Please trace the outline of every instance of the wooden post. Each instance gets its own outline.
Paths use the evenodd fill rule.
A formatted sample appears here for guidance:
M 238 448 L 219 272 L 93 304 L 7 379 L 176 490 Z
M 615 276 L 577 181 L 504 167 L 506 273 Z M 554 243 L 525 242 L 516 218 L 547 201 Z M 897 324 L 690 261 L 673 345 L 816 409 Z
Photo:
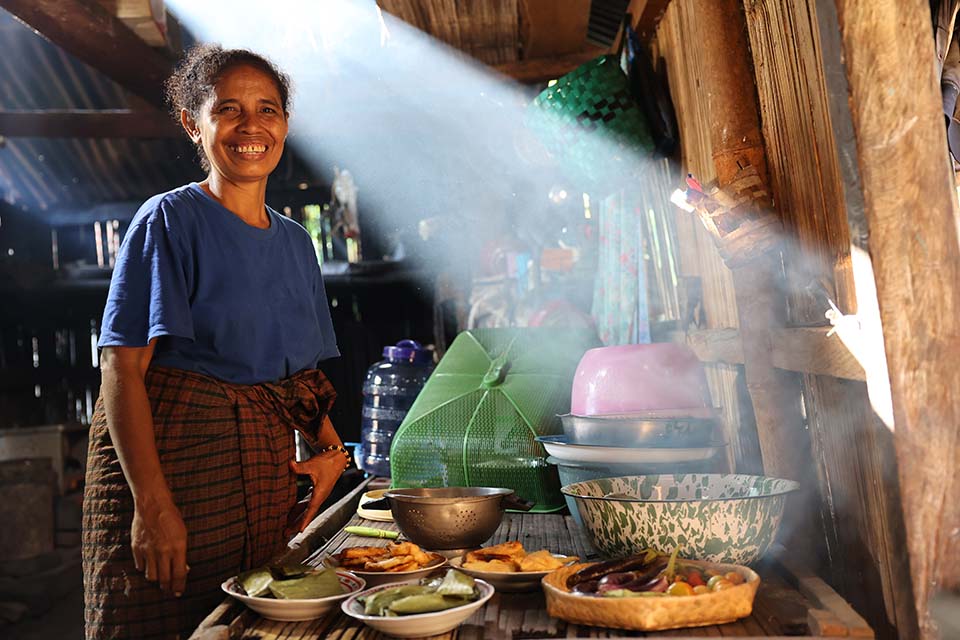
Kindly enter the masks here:
M 766 182 L 767 166 L 759 123 L 757 100 L 741 6 L 738 0 L 716 0 L 697 4 L 697 31 L 704 51 L 702 76 L 700 82 L 706 98 L 714 162 L 720 187 L 730 183 L 742 165 L 753 165 Z M 796 431 L 802 432 L 799 413 L 791 409 L 799 400 L 799 389 L 773 367 L 769 329 L 782 325 L 784 301 L 777 292 L 776 279 L 777 270 L 773 258 L 766 258 L 734 270 L 734 277 L 747 383 L 752 399 L 766 472 L 798 479 L 806 475 L 792 443 Z
M 933 638 L 936 633 L 927 604 L 939 588 L 960 588 L 960 385 L 960 250 L 955 189 L 948 159 L 929 7 L 925 0 L 836 0 L 849 86 L 869 236 L 868 243 L 876 281 L 893 402 L 896 451 L 913 586 L 922 637 Z
M 785 299 L 777 283 L 778 266 L 775 255 L 767 255 L 735 269 L 733 273 L 747 387 L 751 400 L 766 474 L 800 480 L 804 484 L 801 496 L 794 498 L 785 525 L 791 546 L 800 557 L 812 561 L 815 556 L 813 535 L 819 531 L 809 516 L 817 511 L 812 499 L 814 483 L 810 469 L 809 439 L 804 428 L 800 405 L 800 386 L 796 375 L 774 368 L 771 330 L 784 326 Z M 748 46 L 745 20 L 739 0 L 713 0 L 696 4 L 697 39 L 704 52 L 700 83 L 707 105 L 712 150 L 719 186 L 728 185 L 743 165 L 753 165 L 764 182 L 768 182 L 768 171 L 759 120 L 757 96 Z

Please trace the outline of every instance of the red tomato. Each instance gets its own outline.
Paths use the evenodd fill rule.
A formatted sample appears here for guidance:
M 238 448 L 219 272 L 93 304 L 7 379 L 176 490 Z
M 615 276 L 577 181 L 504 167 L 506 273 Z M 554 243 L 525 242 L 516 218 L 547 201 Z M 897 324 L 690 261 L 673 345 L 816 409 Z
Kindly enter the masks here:
M 694 587 L 704 585 L 706 584 L 702 576 L 699 571 L 695 570 L 690 570 L 686 575 L 686 580 L 690 585 Z

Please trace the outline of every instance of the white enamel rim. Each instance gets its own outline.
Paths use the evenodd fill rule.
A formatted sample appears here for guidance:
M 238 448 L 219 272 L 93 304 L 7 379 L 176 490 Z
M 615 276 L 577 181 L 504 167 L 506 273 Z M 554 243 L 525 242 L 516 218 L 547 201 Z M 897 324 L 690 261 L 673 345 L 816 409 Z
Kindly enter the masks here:
M 727 443 L 713 443 L 709 446 L 685 448 L 681 447 L 614 447 L 593 445 L 573 444 L 563 441 L 567 436 L 540 436 L 535 439 L 544 446 L 548 454 L 561 461 L 584 462 L 650 464 L 688 462 L 708 460 L 725 447 Z
M 391 588 L 416 584 L 417 581 L 408 581 L 383 584 L 352 595 L 341 604 L 342 611 L 349 616 L 364 622 L 371 622 L 381 623 L 385 629 L 392 622 L 410 622 L 442 617 L 455 612 L 462 612 L 466 608 L 478 609 L 490 599 L 495 592 L 494 587 L 485 581 L 475 578 L 475 584 L 480 588 L 481 594 L 477 600 L 452 608 L 434 612 L 393 617 L 379 616 L 372 616 L 350 610 L 355 606 L 362 610 L 362 605 L 356 601 L 360 598 Z
M 283 608 L 285 604 L 290 607 L 297 606 L 333 603 L 359 593 L 367 586 L 363 578 L 345 570 L 335 569 L 341 584 L 350 590 L 342 594 L 322 598 L 304 599 L 279 599 L 245 595 L 236 590 L 239 586 L 237 576 L 232 577 L 222 583 L 221 588 L 224 592 L 246 604 L 252 604 L 257 606 L 270 605 L 277 605 L 278 608 Z M 354 584 L 344 584 L 345 582 Z

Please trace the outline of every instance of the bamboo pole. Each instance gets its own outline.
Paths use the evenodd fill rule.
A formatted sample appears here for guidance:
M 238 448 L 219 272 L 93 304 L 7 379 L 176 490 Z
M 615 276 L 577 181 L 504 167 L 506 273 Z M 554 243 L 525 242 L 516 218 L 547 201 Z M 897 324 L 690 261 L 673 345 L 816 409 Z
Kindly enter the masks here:
M 786 527 L 792 548 L 806 561 L 814 558 L 814 534 L 819 532 L 807 515 L 816 512 L 810 475 L 809 439 L 804 428 L 800 404 L 800 385 L 796 375 L 774 368 L 771 330 L 784 327 L 785 301 L 777 282 L 778 267 L 774 251 L 733 270 L 738 317 L 743 347 L 745 377 L 754 413 L 765 473 L 802 481 L 802 494 L 793 500 L 793 515 L 787 514 Z M 697 41 L 704 52 L 700 85 L 705 94 L 713 158 L 720 187 L 730 184 L 743 166 L 754 165 L 764 183 L 768 182 L 768 171 L 759 120 L 759 111 L 743 13 L 739 0 L 714 0 L 696 4 L 696 25 Z
M 937 634 L 927 604 L 940 588 L 960 588 L 960 366 L 960 248 L 955 187 L 948 161 L 929 5 L 923 0 L 876 0 L 872 2 L 836 0 L 864 195 L 869 250 L 875 276 L 892 397 L 897 461 L 915 600 L 922 638 L 934 638 Z

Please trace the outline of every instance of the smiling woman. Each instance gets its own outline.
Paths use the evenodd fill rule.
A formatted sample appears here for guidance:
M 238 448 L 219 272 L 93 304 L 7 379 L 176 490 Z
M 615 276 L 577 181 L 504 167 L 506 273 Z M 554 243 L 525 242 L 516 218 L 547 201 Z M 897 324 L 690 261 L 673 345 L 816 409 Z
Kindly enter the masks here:
M 336 394 L 317 365 L 338 353 L 323 282 L 311 239 L 304 229 L 265 205 L 267 179 L 280 160 L 288 128 L 289 79 L 268 61 L 252 52 L 205 45 L 191 50 L 167 85 L 176 117 L 197 147 L 208 178 L 150 198 L 136 214 L 123 241 L 110 286 L 101 335 L 102 386 L 91 428 L 84 510 L 83 551 L 87 638 L 184 638 L 219 600 L 219 584 L 245 568 L 266 564 L 299 526 L 301 530 L 310 522 L 345 467 L 343 446 L 327 415 Z M 299 520 L 295 508 L 297 474 L 310 476 L 315 490 Z M 320 453 L 302 464 L 294 462 L 293 430 L 299 431 Z

